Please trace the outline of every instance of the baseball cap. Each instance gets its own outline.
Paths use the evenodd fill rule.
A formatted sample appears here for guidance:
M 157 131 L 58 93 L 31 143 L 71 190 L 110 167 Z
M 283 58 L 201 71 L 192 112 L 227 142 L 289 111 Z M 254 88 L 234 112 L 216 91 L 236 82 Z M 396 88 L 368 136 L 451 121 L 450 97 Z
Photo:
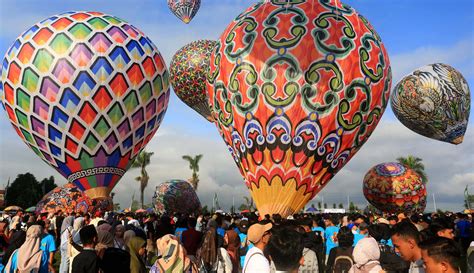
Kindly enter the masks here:
M 248 231 L 248 227 L 249 223 L 247 220 L 241 220 L 238 226 L 239 231 L 243 233 L 246 233 Z
M 247 237 L 250 242 L 255 244 L 255 243 L 259 242 L 267 231 L 271 230 L 272 226 L 272 224 L 270 223 L 264 224 L 256 223 L 249 227 L 247 234 L 248 237 Z

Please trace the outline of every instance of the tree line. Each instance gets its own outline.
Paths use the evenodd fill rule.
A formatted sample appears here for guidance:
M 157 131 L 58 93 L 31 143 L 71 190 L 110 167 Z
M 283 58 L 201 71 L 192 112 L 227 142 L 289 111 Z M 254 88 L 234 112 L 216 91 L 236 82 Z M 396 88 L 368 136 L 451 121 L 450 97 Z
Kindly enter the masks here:
M 34 206 L 41 200 L 44 195 L 52 190 L 57 187 L 53 175 L 40 181 L 38 181 L 34 175 L 28 172 L 23 174 L 19 174 L 14 181 L 5 188 L 5 207 L 12 205 L 20 206 L 24 209 Z

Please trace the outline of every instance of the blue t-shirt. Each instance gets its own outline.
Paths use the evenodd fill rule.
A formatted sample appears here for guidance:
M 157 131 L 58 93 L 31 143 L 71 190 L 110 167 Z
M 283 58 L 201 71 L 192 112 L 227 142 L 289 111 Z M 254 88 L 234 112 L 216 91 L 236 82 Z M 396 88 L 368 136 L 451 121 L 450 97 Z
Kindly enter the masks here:
M 358 233 L 354 234 L 354 237 L 353 246 L 357 246 L 356 245 L 358 242 L 359 241 L 362 239 L 367 237 L 368 236 L 361 234 Z
M 219 227 L 218 229 L 217 227 L 217 234 L 222 236 L 223 238 L 225 235 L 225 230 L 223 228 Z
M 331 249 L 337 246 L 333 239 L 334 238 L 336 237 L 338 232 L 339 232 L 339 228 L 335 226 L 330 226 L 326 228 L 325 233 L 326 252 L 326 255 L 329 255 Z
M 182 233 L 188 229 L 186 228 L 176 228 L 175 232 L 175 236 L 178 237 L 180 242 L 182 242 Z
M 43 250 L 41 260 L 39 272 L 37 273 L 48 273 L 48 263 L 49 255 L 44 251 Z M 17 258 L 18 250 L 16 250 L 11 257 L 11 265 L 10 272 L 4 272 L 7 273 L 15 273 L 17 269 Z
M 322 238 L 325 238 L 325 231 L 323 227 L 317 226 L 319 227 L 312 227 L 311 231 L 312 230 L 314 232 L 318 232 L 320 233 Z
M 459 232 L 459 236 L 462 238 L 466 238 L 470 236 L 470 224 L 469 222 L 465 220 L 460 220 L 456 225 L 456 227 Z
M 48 234 L 43 234 L 42 237 L 40 244 L 40 249 L 43 250 L 43 254 L 46 255 L 46 264 L 50 263 L 49 262 L 49 255 L 51 252 L 55 252 L 57 250 L 54 237 L 52 235 Z

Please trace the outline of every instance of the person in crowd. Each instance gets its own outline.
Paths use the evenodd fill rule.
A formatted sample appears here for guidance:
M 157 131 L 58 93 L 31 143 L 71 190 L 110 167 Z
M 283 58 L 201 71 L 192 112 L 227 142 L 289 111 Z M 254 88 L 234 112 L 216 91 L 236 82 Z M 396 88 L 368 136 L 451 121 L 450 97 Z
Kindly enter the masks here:
M 331 216 L 329 215 L 324 218 L 324 222 L 326 227 L 325 232 L 326 253 L 326 259 L 328 259 L 331 249 L 337 246 L 336 242 L 336 238 L 339 231 L 339 227 L 335 226 L 340 223 L 339 222 L 338 217 L 334 215 Z
M 112 233 L 102 230 L 98 232 L 98 240 L 97 244 L 95 248 L 99 258 L 99 266 L 100 270 L 104 273 L 130 273 L 130 254 L 126 251 L 122 249 L 114 247 L 114 237 L 115 237 Z
M 26 235 L 26 239 L 24 243 L 16 250 L 13 253 L 9 259 L 4 271 L 5 273 L 28 272 L 35 272 L 42 273 L 55 272 L 53 268 L 49 268 L 47 259 L 49 255 L 41 249 L 41 238 L 45 229 L 41 226 L 37 225 L 33 225 L 28 228 Z
M 172 273 L 176 272 L 189 273 L 193 272 L 193 265 L 190 259 L 187 257 L 186 252 L 182 245 L 179 243 L 178 238 L 171 234 L 167 234 L 157 240 L 156 244 L 159 252 L 161 254 L 155 262 L 150 271 L 150 273 Z
M 198 266 L 201 271 L 208 272 L 232 272 L 232 263 L 229 256 L 226 250 L 222 247 L 225 240 L 218 240 L 217 228 L 214 222 L 208 229 L 204 235 L 203 241 L 200 248 L 198 249 L 196 258 Z
M 405 261 L 398 255 L 396 253 L 393 245 L 388 243 L 390 239 L 390 228 L 388 224 L 382 224 L 374 224 L 369 226 L 368 230 L 369 236 L 373 238 L 377 241 L 380 252 L 380 264 L 384 270 L 388 273 L 403 273 L 407 271 L 410 265 L 409 263 Z
M 60 237 L 60 247 L 61 260 L 59 270 L 60 273 L 68 273 L 69 271 L 69 261 L 68 248 L 69 238 L 71 234 L 73 227 L 74 220 L 74 216 L 69 216 L 60 221 L 61 222 Z
M 255 223 L 248 229 L 247 236 L 248 241 L 254 245 L 247 253 L 245 259 L 243 268 L 242 273 L 266 273 L 270 272 L 270 263 L 266 256 L 265 256 L 263 252 L 271 237 L 272 223 Z
M 457 221 L 455 226 L 457 239 L 460 243 L 462 248 L 463 253 L 465 253 L 466 252 L 471 240 L 471 224 L 468 219 L 467 215 L 463 213 L 458 213 L 457 216 Z
M 391 238 L 396 251 L 399 253 L 404 260 L 410 262 L 409 273 L 425 273 L 421 250 L 419 246 L 420 238 L 420 234 L 415 225 L 408 221 L 401 221 L 401 222 L 392 227 L 392 234 Z
M 397 224 L 398 222 L 398 217 L 394 215 L 390 216 L 386 219 L 389 221 L 390 228 L 391 227 Z
M 138 236 L 134 236 L 129 240 L 127 244 L 130 256 L 130 272 L 133 273 L 144 273 L 146 272 L 146 268 L 145 264 L 144 259 L 146 245 L 146 241 L 142 238 Z
M 358 242 L 362 239 L 367 237 L 368 233 L 368 225 L 364 222 L 362 222 L 357 224 L 357 229 L 355 233 L 354 234 L 354 241 L 353 246 L 356 246 Z
M 182 241 L 182 233 L 188 229 L 187 220 L 185 217 L 181 216 L 182 217 L 179 217 L 177 222 L 176 224 L 176 228 L 174 234 L 180 241 L 181 243 Z
M 196 254 L 196 253 L 199 247 L 202 237 L 202 233 L 198 231 L 195 229 L 197 222 L 196 218 L 190 217 L 187 221 L 188 229 L 182 233 L 182 243 L 184 247 L 186 250 L 188 257 L 189 255 L 194 262 Z
M 241 220 L 238 226 L 239 234 L 239 236 L 241 244 L 239 251 L 240 259 L 240 267 L 243 268 L 245 259 L 245 257 L 250 247 L 250 243 L 247 238 L 247 233 L 249 225 L 249 221 L 245 219 Z
M 22 230 L 20 230 L 14 233 L 13 233 L 9 239 L 9 244 L 5 251 L 4 255 L 3 255 L 1 264 L 2 264 L 1 268 L 2 267 L 6 266 L 10 258 L 15 251 L 22 246 L 26 239 L 26 232 Z
M 171 220 L 169 216 L 165 215 L 163 215 L 160 219 L 158 226 L 157 224 L 156 238 L 160 238 L 165 235 L 168 234 L 174 234 L 174 232 L 173 228 L 171 224 Z
M 119 249 L 126 250 L 126 245 L 124 240 L 125 226 L 121 224 L 119 224 L 115 226 L 114 231 L 114 247 Z
M 304 263 L 303 252 L 304 246 L 302 234 L 298 232 L 293 228 L 285 227 L 277 228 L 273 231 L 268 243 L 265 247 L 265 252 L 269 258 L 273 261 L 277 272 L 283 272 L 294 273 L 298 272 L 299 267 Z M 259 271 L 245 271 L 248 272 L 261 272 Z
M 435 236 L 444 237 L 448 239 L 454 239 L 454 224 L 447 219 L 445 218 L 438 218 L 431 223 L 429 227 L 429 230 L 432 236 Z
M 41 243 L 40 247 L 42 251 L 46 254 L 46 261 L 48 264 L 50 272 L 55 272 L 53 265 L 54 259 L 54 254 L 57 250 L 55 241 L 54 236 L 48 233 L 50 222 L 47 218 L 45 221 L 40 221 L 36 222 L 43 228 L 43 233 L 41 237 Z
M 337 247 L 332 248 L 329 254 L 327 263 L 325 269 L 327 273 L 347 271 L 351 268 L 354 262 L 352 257 L 353 247 L 354 235 L 351 230 L 347 227 L 343 227 L 337 232 L 336 239 L 338 243 Z
M 380 252 L 377 241 L 373 238 L 370 237 L 366 238 L 362 238 L 355 247 L 352 254 L 354 262 L 348 273 L 380 273 L 385 272 L 382 268 L 379 261 L 380 256 Z
M 124 236 L 125 250 L 128 251 L 129 251 L 128 245 L 130 240 L 134 237 L 136 237 L 136 233 L 132 230 L 127 230 L 126 232 L 125 230 Z
M 233 230 L 227 230 L 224 237 L 224 245 L 226 249 L 232 265 L 232 273 L 238 273 L 240 268 L 240 250 L 239 252 L 240 246 L 240 238 L 238 234 Z
M 80 229 L 79 233 L 82 244 L 82 249 L 78 255 L 73 259 L 72 264 L 72 273 L 97 273 L 99 270 L 99 259 L 96 253 L 95 249 L 98 239 L 98 235 L 96 229 L 93 225 L 87 225 Z
M 443 272 L 450 273 L 456 273 L 460 272 L 461 254 L 459 249 L 453 240 L 443 237 L 436 236 L 424 241 L 420 243 L 419 247 L 421 248 L 422 258 L 425 264 L 426 272 L 431 273 Z

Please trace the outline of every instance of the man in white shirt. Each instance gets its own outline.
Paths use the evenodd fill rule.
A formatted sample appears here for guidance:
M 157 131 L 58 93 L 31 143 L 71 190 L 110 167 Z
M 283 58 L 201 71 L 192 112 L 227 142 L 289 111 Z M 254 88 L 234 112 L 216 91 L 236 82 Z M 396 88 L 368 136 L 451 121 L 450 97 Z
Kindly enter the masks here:
M 255 245 L 247 253 L 245 257 L 244 265 L 242 273 L 270 273 L 270 263 L 268 259 L 264 255 L 263 251 L 268 243 L 271 236 L 270 231 L 272 227 L 271 223 L 264 224 L 260 223 L 257 223 L 249 227 L 247 234 L 248 241 Z

